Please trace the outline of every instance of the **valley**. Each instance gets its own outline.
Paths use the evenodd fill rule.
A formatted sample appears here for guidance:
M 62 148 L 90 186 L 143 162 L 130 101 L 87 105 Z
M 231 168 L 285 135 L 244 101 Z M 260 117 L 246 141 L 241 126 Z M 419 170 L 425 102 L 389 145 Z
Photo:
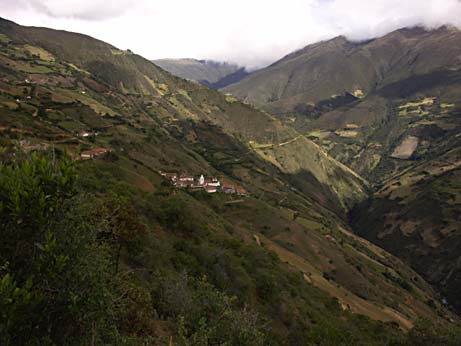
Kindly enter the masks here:
M 245 67 L 242 67 L 235 64 L 210 60 L 182 59 L 159 59 L 153 61 L 153 63 L 174 75 L 182 78 L 197 82 L 205 86 L 215 89 L 223 88 L 239 81 L 249 74 Z
M 461 89 L 459 74 L 461 32 L 455 28 L 444 27 L 430 31 L 418 27 L 398 30 L 376 39 L 363 42 L 352 42 L 342 37 L 308 46 L 224 89 L 243 100 L 254 103 L 276 115 L 284 123 L 295 128 L 319 145 L 330 155 L 347 166 L 368 181 L 372 193 L 366 202 L 357 204 L 351 215 L 352 224 L 356 232 L 403 259 L 441 291 L 458 310 L 460 297 L 455 293 L 458 282 L 457 276 L 459 272 L 456 250 L 459 238 L 459 209 L 457 184 L 461 125 L 459 118 Z
M 451 77 L 450 88 L 436 83 L 423 92 L 406 78 L 402 82 L 388 76 L 389 84 L 376 87 L 352 80 L 354 93 L 339 102 L 321 102 L 338 91 L 326 87 L 316 100 L 314 117 L 287 109 L 277 112 L 283 102 L 241 97 L 234 84 L 226 87 L 235 97 L 170 74 L 144 58 L 84 35 L 43 28 L 25 27 L 0 18 L 0 156 L 5 178 L 2 182 L 2 226 L 8 234 L 24 235 L 24 247 L 9 242 L 0 256 L 1 275 L 5 283 L 13 277 L 16 285 L 39 301 L 8 310 L 11 326 L 4 340 L 25 345 L 23 329 L 45 343 L 47 330 L 57 343 L 81 338 L 126 344 L 163 344 L 184 338 L 183 346 L 204 335 L 222 345 L 230 339 L 233 345 L 298 345 L 308 342 L 314 345 L 414 345 L 434 331 L 443 339 L 459 326 L 458 314 L 445 301 L 459 308 L 459 219 L 459 111 L 457 73 L 443 72 Z M 228 194 L 176 188 L 158 172 L 209 176 L 248 192 L 238 203 Z M 84 253 L 98 260 L 83 260 L 80 269 L 67 275 L 63 257 L 52 257 L 48 266 L 23 265 L 23 249 L 38 263 L 57 247 L 80 264 L 80 256 L 63 234 L 72 238 L 81 227 L 92 234 L 89 241 L 83 232 L 77 243 L 89 242 Z M 13 206 L 28 205 L 29 197 L 53 217 L 36 218 L 47 226 L 36 226 L 34 217 L 21 217 Z M 64 201 L 48 208 L 47 201 L 55 197 L 47 189 L 56 191 L 74 179 L 76 192 L 65 194 Z M 62 302 L 68 303 L 61 313 L 68 318 L 63 326 L 58 313 L 43 321 L 44 305 L 60 310 Z M 23 326 L 14 319 L 23 310 L 36 323 Z M 352 44 L 337 40 L 327 43 L 329 51 Z M 32 183 L 31 170 L 51 184 Z M 10 191 L 15 176 L 25 193 Z M 97 299 L 81 296 L 88 289 L 96 289 Z M 418 329 L 422 319 L 432 321 L 429 327 Z M 66 162 L 74 167 L 79 179 L 69 173 Z M 88 271 L 93 276 L 74 281 Z M 256 78 L 251 74 L 236 84 Z M 71 208 L 55 215 L 69 203 Z M 109 278 L 101 284 L 106 270 Z M 237 96 L 253 103 L 242 103 Z M 55 290 L 64 296 L 53 297 Z

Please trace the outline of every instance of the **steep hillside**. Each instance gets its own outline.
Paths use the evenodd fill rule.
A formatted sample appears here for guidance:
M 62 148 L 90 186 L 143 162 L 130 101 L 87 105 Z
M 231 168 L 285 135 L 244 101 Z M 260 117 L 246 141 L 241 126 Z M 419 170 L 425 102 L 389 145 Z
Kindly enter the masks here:
M 284 58 L 280 61 L 228 89 L 236 95 L 277 113 L 282 121 L 292 126 L 322 147 L 325 151 L 371 182 L 374 194 L 370 200 L 356 208 L 352 217 L 359 233 L 402 258 L 447 296 L 448 300 L 459 308 L 461 299 L 457 289 L 459 282 L 459 254 L 455 247 L 459 242 L 459 191 L 457 187 L 459 152 L 461 80 L 459 71 L 461 67 L 461 31 L 451 28 L 442 28 L 432 31 L 415 28 L 399 30 L 369 42 L 353 43 L 341 38 L 309 46 Z
M 211 88 L 217 89 L 222 88 L 230 84 L 235 83 L 245 77 L 248 73 L 245 68 L 237 65 L 209 60 L 183 59 L 159 59 L 153 61 L 153 63 L 174 75 L 185 79 L 192 80 Z
M 371 41 L 356 43 L 348 41 L 342 37 L 312 45 L 291 54 L 270 66 L 225 89 L 236 96 L 269 110 L 278 115 L 283 122 L 292 126 L 319 144 L 334 157 L 373 182 L 401 171 L 409 162 L 394 159 L 420 158 L 457 133 L 458 100 L 460 91 L 461 45 L 461 32 L 456 29 L 443 27 L 430 32 L 420 28 L 402 29 Z M 414 150 L 406 151 L 404 155 L 399 154 L 399 146 L 408 138 L 418 137 L 418 145 L 414 142 Z
M 400 81 L 416 75 L 426 75 L 436 71 L 459 67 L 461 63 L 459 59 L 461 34 L 457 29 L 441 28 L 435 31 L 429 31 L 419 28 L 398 30 L 378 39 L 364 42 L 351 42 L 342 37 L 310 45 L 285 57 L 266 68 L 256 72 L 239 82 L 223 89 L 239 98 L 267 109 L 279 114 L 314 116 L 320 111 L 353 101 L 394 82 Z
M 356 100 L 349 104 L 321 114 L 317 119 L 298 124 L 297 128 L 319 144 L 331 155 L 365 177 L 375 185 L 376 192 L 369 202 L 356 208 L 353 218 L 359 233 L 402 258 L 436 287 L 459 309 L 461 300 L 458 289 L 460 272 L 458 251 L 454 248 L 461 238 L 459 227 L 460 204 L 456 202 L 460 192 L 457 186 L 461 124 L 459 116 L 461 109 L 459 102 L 461 95 L 461 81 L 456 61 L 452 54 L 459 54 L 457 41 L 461 35 L 457 32 L 444 32 L 449 38 L 441 37 L 437 31 L 432 37 L 424 39 L 417 47 L 426 46 L 422 52 L 408 52 L 417 55 L 413 75 L 409 77 L 401 72 L 405 67 L 398 64 L 393 69 L 403 76 L 401 80 L 390 72 L 388 79 L 390 83 L 376 89 L 362 99 Z M 435 53 L 443 49 L 448 60 L 434 71 L 432 65 L 438 58 L 437 53 L 432 59 L 430 45 Z M 453 48 L 448 47 L 440 48 L 434 42 L 435 38 L 452 42 Z M 427 66 L 427 71 L 423 71 L 423 66 Z M 413 67 L 406 67 L 411 71 Z
M 212 318 L 219 306 L 237 306 L 230 313 L 241 316 L 235 321 L 254 320 L 253 310 L 261 319 L 261 332 L 272 344 L 297 345 L 307 342 L 322 344 L 383 344 L 404 339 L 397 326 L 408 331 L 421 317 L 446 327 L 454 317 L 443 305 L 440 298 L 422 278 L 390 254 L 351 234 L 344 217 L 347 208 L 365 199 L 364 180 L 329 156 L 317 145 L 270 115 L 215 91 L 170 75 L 143 58 L 83 35 L 40 28 L 26 28 L 1 19 L 0 24 L 0 120 L 2 165 L 15 165 L 29 158 L 29 152 L 41 152 L 55 162 L 65 152 L 76 160 L 76 168 L 81 177 L 82 203 L 88 200 L 88 217 L 68 211 L 76 223 L 88 220 L 95 223 L 96 230 L 113 225 L 114 213 L 128 211 L 121 219 L 121 234 L 116 234 L 115 260 L 117 272 L 123 269 L 121 281 L 129 279 L 129 288 L 117 292 L 115 306 L 120 310 L 120 299 L 130 298 L 122 304 L 135 307 L 120 318 L 120 333 L 135 337 L 152 336 L 164 343 L 172 334 L 190 337 L 223 320 L 221 315 Z M 200 193 L 175 188 L 158 174 L 159 170 L 220 177 L 221 181 L 245 188 L 250 194 L 245 197 Z M 12 252 L 1 252 L 1 276 L 5 270 L 27 289 L 28 279 L 13 271 L 22 261 Z M 136 213 L 145 225 L 148 237 L 134 247 L 124 227 L 132 226 Z M 97 147 L 112 149 L 106 156 L 92 160 L 80 160 L 80 152 Z M 23 221 L 12 211 L 11 234 L 18 235 Z M 32 247 L 49 251 L 53 244 L 45 246 L 39 243 L 47 239 L 43 233 L 37 240 L 31 239 Z M 3 196 L 11 196 L 12 203 L 28 195 L 9 191 L 5 182 Z M 198 304 L 201 293 L 218 301 Z M 124 199 L 129 207 L 113 204 L 113 197 Z M 96 238 L 103 241 L 111 234 L 102 233 Z M 95 218 L 102 215 L 110 218 L 102 223 Z M 25 189 L 36 187 L 24 179 Z M 260 331 L 251 321 L 252 331 L 258 335 Z M 40 161 L 36 172 L 45 172 Z M 36 305 L 38 319 L 43 305 Z M 3 261 L 11 261 L 11 269 L 3 265 Z M 23 169 L 25 176 L 31 172 L 27 165 Z M 178 303 L 175 297 L 181 297 L 185 303 Z M 11 168 L 0 172 L 10 174 Z
M 459 136 L 453 139 L 456 143 L 456 147 L 440 153 L 437 157 L 427 161 L 419 162 L 414 166 L 383 182 L 377 191 L 370 200 L 357 206 L 351 214 L 351 221 L 359 234 L 382 246 L 403 259 L 443 293 L 444 297 L 459 310 L 461 306 L 461 297 L 458 289 L 461 278 L 461 271 L 459 251 L 461 244 L 461 235 L 459 231 L 461 224 L 460 203 L 461 193 L 460 185 L 461 171 L 461 157 Z
M 92 108 L 96 113 L 114 115 L 124 109 L 134 113 L 142 119 L 145 115 L 140 113 L 139 102 L 133 103 L 132 99 L 143 97 L 142 109 L 149 113 L 149 121 L 173 125 L 179 120 L 205 121 L 219 126 L 227 133 L 237 138 L 250 148 L 273 147 L 274 156 L 267 159 L 279 164 L 283 172 L 291 175 L 305 174 L 325 187 L 322 193 L 323 198 L 331 202 L 328 207 L 338 210 L 337 206 L 348 206 L 364 197 L 362 181 L 340 164 L 325 155 L 318 155 L 318 165 L 313 165 L 303 158 L 316 156 L 320 151 L 316 145 L 300 136 L 295 130 L 286 126 L 266 113 L 257 111 L 252 107 L 238 102 L 233 98 L 172 76 L 141 57 L 128 52 L 120 51 L 102 42 L 80 35 L 62 35 L 62 33 L 45 29 L 36 29 L 36 34 L 18 26 L 8 27 L 8 22 L 2 22 L 10 38 L 20 44 L 26 43 L 38 45 L 51 54 L 62 57 L 64 64 L 48 61 L 38 68 L 32 63 L 26 61 L 17 67 L 20 71 L 31 73 L 30 77 L 34 79 L 34 72 L 56 72 L 65 67 L 70 71 L 75 70 L 74 66 L 81 68 L 83 79 L 72 77 L 68 80 L 69 86 L 76 87 L 79 92 L 63 91 L 68 98 L 63 102 L 78 101 Z M 91 101 L 92 94 L 98 100 L 103 89 L 112 99 L 111 104 Z M 295 144 L 300 143 L 297 151 L 290 152 L 290 157 L 276 154 Z M 110 90 L 104 90 L 107 84 L 128 96 L 122 96 L 111 94 Z M 63 85 L 57 80 L 40 80 L 40 84 L 55 84 L 58 88 Z M 297 166 L 284 164 L 291 157 Z M 303 189 L 309 188 L 300 182 L 296 187 Z M 10 57 L 5 57 L 5 64 L 12 64 Z M 89 47 L 87 52 L 79 48 L 84 44 Z M 89 73 L 94 77 L 93 81 L 85 75 Z

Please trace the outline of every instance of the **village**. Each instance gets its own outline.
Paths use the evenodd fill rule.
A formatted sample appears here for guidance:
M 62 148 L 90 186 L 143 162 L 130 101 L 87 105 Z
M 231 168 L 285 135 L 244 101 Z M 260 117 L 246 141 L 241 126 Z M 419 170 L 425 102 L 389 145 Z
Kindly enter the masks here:
M 180 174 L 173 172 L 167 172 L 159 171 L 158 173 L 170 182 L 175 188 L 182 189 L 186 189 L 189 191 L 204 191 L 211 194 L 220 192 L 225 194 L 241 196 L 241 197 L 249 195 L 247 191 L 241 187 L 226 183 L 222 183 L 217 177 L 206 177 L 202 174 L 197 178 L 189 174 Z M 97 148 L 93 149 L 80 152 L 80 158 L 83 160 L 91 160 L 103 155 L 112 151 L 111 149 L 105 148 Z
M 227 194 L 242 196 L 246 196 L 248 193 L 246 190 L 240 187 L 225 183 L 223 185 L 218 178 L 214 177 L 210 177 L 206 178 L 203 174 L 197 178 L 192 175 L 186 174 L 169 173 L 160 171 L 159 173 L 172 184 L 175 188 L 186 189 L 193 191 L 205 191 L 208 193 L 214 193 L 221 192 Z

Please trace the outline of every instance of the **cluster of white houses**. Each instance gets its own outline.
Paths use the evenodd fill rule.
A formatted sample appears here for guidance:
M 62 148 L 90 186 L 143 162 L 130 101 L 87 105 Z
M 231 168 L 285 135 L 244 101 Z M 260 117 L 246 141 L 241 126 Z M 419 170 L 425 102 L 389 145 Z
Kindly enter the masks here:
M 198 191 L 203 190 L 208 193 L 212 193 L 221 192 L 228 194 L 236 194 L 240 196 L 244 196 L 247 195 L 247 191 L 245 189 L 229 184 L 221 184 L 218 178 L 213 177 L 205 178 L 203 174 L 197 179 L 194 176 L 186 174 L 179 175 L 176 173 L 172 173 L 160 172 L 161 175 L 167 179 L 177 188 L 181 188 L 188 189 L 192 191 Z

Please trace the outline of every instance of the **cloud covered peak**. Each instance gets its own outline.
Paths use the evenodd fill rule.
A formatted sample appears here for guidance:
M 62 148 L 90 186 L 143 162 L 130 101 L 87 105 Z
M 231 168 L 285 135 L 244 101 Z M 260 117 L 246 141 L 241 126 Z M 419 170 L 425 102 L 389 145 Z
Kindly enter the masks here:
M 115 1 L 99 0 L 0 0 L 3 16 L 24 25 L 44 26 L 80 32 L 102 39 L 123 49 L 129 48 L 149 59 L 186 57 L 236 62 L 251 68 L 260 67 L 308 44 L 342 35 L 351 41 L 364 40 L 384 35 L 394 30 L 404 27 L 423 26 L 429 30 L 444 25 L 461 26 L 461 2 L 456 0 L 376 0 L 366 2 L 360 0 L 235 0 L 229 3 L 212 0 L 119 0 Z

